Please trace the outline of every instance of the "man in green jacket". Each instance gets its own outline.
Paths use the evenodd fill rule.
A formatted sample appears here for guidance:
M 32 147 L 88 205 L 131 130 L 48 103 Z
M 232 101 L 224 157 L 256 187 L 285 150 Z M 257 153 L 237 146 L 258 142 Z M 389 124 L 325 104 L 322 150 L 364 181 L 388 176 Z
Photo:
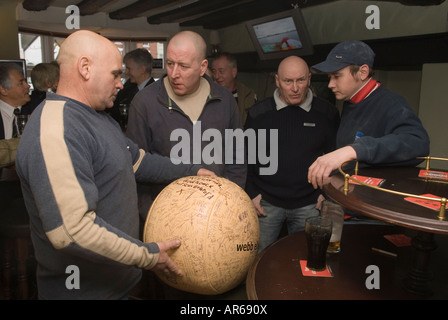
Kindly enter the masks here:
M 212 70 L 214 81 L 230 90 L 235 98 L 237 102 L 242 119 L 242 122 L 244 126 L 249 108 L 257 101 L 257 97 L 254 91 L 236 79 L 238 71 L 236 58 L 231 53 L 220 53 L 213 57 Z

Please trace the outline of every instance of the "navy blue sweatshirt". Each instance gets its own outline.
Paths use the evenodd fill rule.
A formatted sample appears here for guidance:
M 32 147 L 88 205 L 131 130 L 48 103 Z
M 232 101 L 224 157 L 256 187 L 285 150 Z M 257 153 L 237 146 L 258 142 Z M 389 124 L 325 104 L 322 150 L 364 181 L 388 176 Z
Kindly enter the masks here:
M 139 223 L 136 188 L 136 179 L 155 182 L 167 182 L 188 175 L 195 175 L 200 166 L 188 165 L 176 166 L 167 158 L 146 153 L 124 135 L 116 122 L 106 112 L 99 112 L 80 102 L 55 94 L 34 110 L 19 144 L 16 159 L 16 167 L 21 180 L 24 199 L 30 216 L 31 235 L 38 264 L 37 279 L 40 299 L 122 299 L 141 278 L 141 268 L 150 269 L 156 265 L 159 255 L 159 247 L 154 243 L 144 243 L 138 239 Z M 71 273 L 66 268 L 79 270 L 79 289 L 67 285 Z
M 259 170 L 261 166 L 259 162 L 248 166 L 248 175 L 246 185 L 246 191 L 252 199 L 261 193 L 263 199 L 276 206 L 289 209 L 302 207 L 316 202 L 321 190 L 315 190 L 307 180 L 308 168 L 319 156 L 334 150 L 337 130 L 339 122 L 339 114 L 337 109 L 327 101 L 317 97 L 313 98 L 310 111 L 306 111 L 298 106 L 287 106 L 277 111 L 275 101 L 273 97 L 257 102 L 249 111 L 245 129 L 253 128 L 258 134 L 259 129 L 278 129 L 278 171 L 272 175 L 260 175 Z
M 429 155 L 429 137 L 420 120 L 408 104 L 404 98 L 380 86 L 366 98 L 357 104 L 345 103 L 341 116 L 341 121 L 337 135 L 337 149 L 349 145 L 355 149 L 358 161 L 368 165 L 416 165 L 421 162 L 416 157 Z

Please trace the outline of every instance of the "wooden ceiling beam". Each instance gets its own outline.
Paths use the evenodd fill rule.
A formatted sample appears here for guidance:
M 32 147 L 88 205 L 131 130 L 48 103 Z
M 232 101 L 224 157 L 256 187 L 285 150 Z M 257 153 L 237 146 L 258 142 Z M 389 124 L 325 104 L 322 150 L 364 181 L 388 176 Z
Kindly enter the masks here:
M 398 2 L 402 4 L 402 5 L 413 6 L 425 6 L 438 5 L 444 2 L 446 0 L 381 0 L 379 1 L 388 2 Z
M 180 26 L 186 27 L 197 26 L 202 26 L 206 29 L 218 29 L 243 22 L 249 20 L 258 18 L 280 12 L 288 10 L 293 8 L 293 5 L 290 0 L 258 0 L 246 3 L 205 15 L 196 19 L 185 21 L 180 23 Z M 312 1 L 300 1 L 300 3 L 296 4 L 298 7 L 303 8 L 330 2 L 334 2 L 336 0 L 314 0 Z
M 22 6 L 23 4 L 23 8 L 29 11 L 39 11 L 46 10 L 50 5 L 52 1 L 53 0 L 24 0 Z
M 141 16 L 147 11 L 164 7 L 169 5 L 173 5 L 180 4 L 186 1 L 176 0 L 138 0 L 132 4 L 120 9 L 113 12 L 109 13 L 109 17 L 112 19 L 119 20 L 130 19 Z
M 198 0 L 192 3 L 192 0 L 130 0 L 131 4 L 109 13 L 109 18 L 117 20 L 131 19 L 143 16 L 152 10 L 159 12 L 146 18 L 149 24 L 157 24 L 177 22 L 183 27 L 202 26 L 207 29 L 218 29 L 275 13 L 291 9 L 293 4 L 297 5 L 301 8 L 309 7 L 339 0 Z M 101 12 L 107 12 L 108 5 L 112 1 L 104 0 L 74 0 L 79 8 L 81 15 L 89 15 Z M 22 4 L 24 9 L 31 11 L 41 11 L 46 10 L 56 1 L 52 0 L 23 0 Z M 447 0 L 377 0 L 380 2 L 395 2 L 410 6 L 433 5 L 439 5 Z
M 278 0 L 274 1 L 270 0 L 258 0 L 258 1 L 246 3 L 212 13 L 203 16 L 199 18 L 182 22 L 180 26 L 188 27 L 195 26 L 202 26 L 207 29 L 219 29 L 227 26 L 232 25 L 271 14 L 287 10 L 292 8 L 290 0 Z
M 109 0 L 84 0 L 77 4 L 77 5 L 80 11 L 80 15 L 82 16 L 95 14 L 101 12 L 101 9 L 111 1 Z
M 202 16 L 209 13 L 214 12 L 228 8 L 232 7 L 235 5 L 250 2 L 254 2 L 254 0 L 217 0 L 213 1 L 207 0 L 199 0 L 197 2 L 171 10 L 158 14 L 147 17 L 148 24 L 156 24 L 176 22 L 182 21 L 184 19 L 197 17 Z

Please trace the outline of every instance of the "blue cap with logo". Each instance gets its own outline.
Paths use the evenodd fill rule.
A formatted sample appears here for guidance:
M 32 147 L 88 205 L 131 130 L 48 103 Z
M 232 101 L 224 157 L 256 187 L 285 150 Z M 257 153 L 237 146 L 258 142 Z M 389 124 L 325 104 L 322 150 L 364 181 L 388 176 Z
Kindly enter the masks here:
M 356 65 L 360 66 L 365 64 L 372 68 L 374 60 L 375 54 L 371 48 L 365 43 L 361 41 L 355 40 L 351 40 L 349 41 L 341 42 L 332 49 L 328 55 L 325 61 L 315 65 L 312 68 L 322 72 L 334 72 L 344 68 L 350 65 Z

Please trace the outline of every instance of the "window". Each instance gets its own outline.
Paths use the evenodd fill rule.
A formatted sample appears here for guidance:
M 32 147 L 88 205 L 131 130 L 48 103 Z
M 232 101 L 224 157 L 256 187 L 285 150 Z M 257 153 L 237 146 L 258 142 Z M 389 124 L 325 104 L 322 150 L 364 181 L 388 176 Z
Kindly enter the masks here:
M 143 48 L 149 51 L 154 59 L 159 59 L 163 62 L 160 64 L 162 67 L 153 68 L 152 77 L 156 80 L 161 77 L 164 73 L 164 62 L 165 50 L 166 42 L 137 42 L 131 41 L 127 42 L 121 41 L 114 41 L 115 45 L 117 46 L 123 57 L 126 53 L 138 48 Z M 124 84 L 126 80 L 124 72 L 125 70 L 125 66 L 123 63 L 123 76 L 122 80 Z
M 58 57 L 60 46 L 65 38 L 61 37 L 56 37 L 45 35 L 26 33 L 23 32 L 18 34 L 19 40 L 20 58 L 26 60 L 27 68 L 27 73 L 28 83 L 32 86 L 30 75 L 32 68 L 39 63 L 55 61 Z M 145 48 L 150 52 L 154 59 L 161 59 L 164 63 L 165 48 L 166 42 L 161 41 L 157 42 L 127 41 L 113 41 L 119 50 L 123 57 L 128 52 L 138 48 Z M 164 67 L 161 69 L 153 69 L 153 77 L 156 79 L 162 76 L 164 72 Z M 122 78 L 123 84 L 127 79 Z M 125 68 L 123 64 L 123 72 Z
M 55 61 L 59 52 L 60 45 L 65 38 L 47 36 L 35 34 L 27 33 L 18 33 L 19 41 L 20 58 L 25 59 L 27 68 L 27 77 L 28 83 L 32 86 L 31 78 L 30 77 L 31 71 L 35 65 L 44 62 L 48 62 Z
M 32 66 L 42 62 L 41 37 L 39 36 L 29 35 L 23 34 L 19 34 L 20 54 L 21 52 L 20 58 L 27 60 L 27 65 Z
M 161 77 L 163 76 L 164 70 L 164 61 L 165 47 L 165 43 L 163 42 L 137 42 L 136 44 L 137 48 L 143 48 L 148 50 L 151 54 L 154 60 L 155 59 L 161 59 L 162 63 L 161 64 L 161 68 L 159 67 L 153 67 L 152 76 L 155 80 L 157 80 Z

